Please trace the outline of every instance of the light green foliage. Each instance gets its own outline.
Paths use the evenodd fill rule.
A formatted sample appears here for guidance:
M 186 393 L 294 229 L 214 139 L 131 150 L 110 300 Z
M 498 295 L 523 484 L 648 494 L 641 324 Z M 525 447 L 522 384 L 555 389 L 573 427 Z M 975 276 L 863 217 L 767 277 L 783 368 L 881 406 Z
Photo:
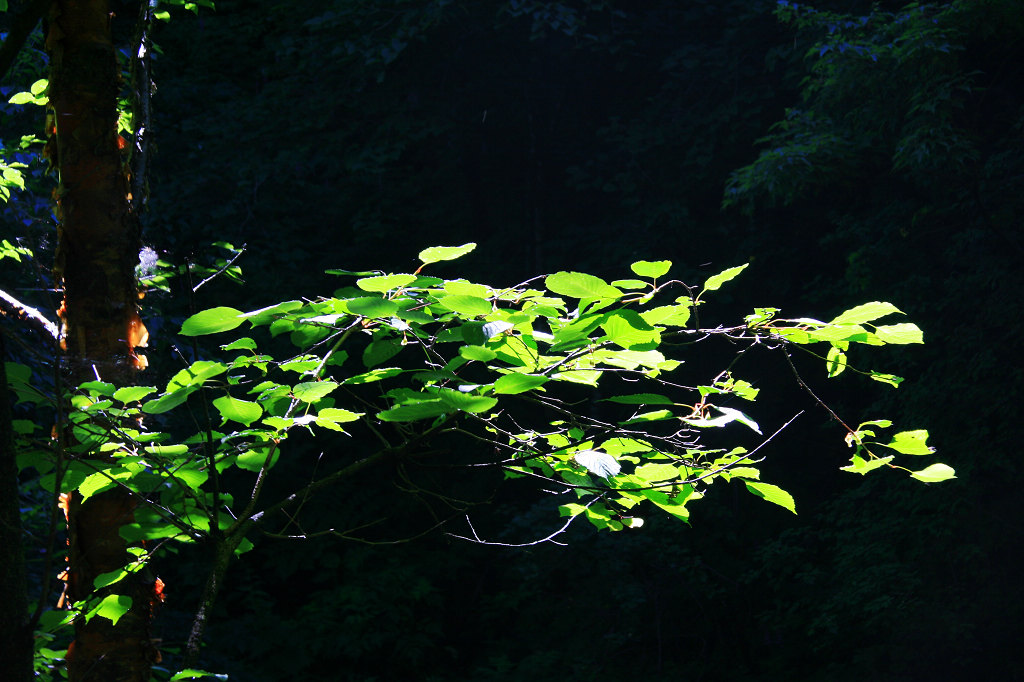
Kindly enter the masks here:
M 638 286 L 619 288 L 584 272 L 557 272 L 544 279 L 544 288 L 503 288 L 418 274 L 353 273 L 337 270 L 342 285 L 330 296 L 280 303 L 249 312 L 227 307 L 205 309 L 182 322 L 181 335 L 217 337 L 221 357 L 195 361 L 172 376 L 162 391 L 150 385 L 119 388 L 98 380 L 81 385 L 72 397 L 69 421 L 75 438 L 59 476 L 61 491 L 76 490 L 85 498 L 116 486 L 135 491 L 144 502 L 121 535 L 130 540 L 195 542 L 216 530 L 240 553 L 252 545 L 246 539 L 273 505 L 257 506 L 259 483 L 271 472 L 295 428 L 325 439 L 349 432 L 377 445 L 377 452 L 330 447 L 335 473 L 312 483 L 306 494 L 324 482 L 377 462 L 444 458 L 444 451 L 460 454 L 446 465 L 500 467 L 508 478 L 540 478 L 562 492 L 560 512 L 570 523 L 581 516 L 600 529 L 639 528 L 651 507 L 688 522 L 691 503 L 703 498 L 717 482 L 741 484 L 744 490 L 795 513 L 795 501 L 786 491 L 761 478 L 761 447 L 782 427 L 756 421 L 756 400 L 763 389 L 738 376 L 737 362 L 705 382 L 682 376 L 695 344 L 727 340 L 740 349 L 788 354 L 800 349 L 825 360 L 830 375 L 839 374 L 850 346 L 921 342 L 920 330 L 908 323 L 876 326 L 877 320 L 900 312 L 888 303 L 870 303 L 849 310 L 826 323 L 809 318 L 784 319 L 773 309 L 760 309 L 737 326 L 696 329 L 689 313 L 699 300 L 686 285 L 674 280 L 657 283 L 672 263 L 639 261 L 631 266 Z M 900 468 L 897 457 L 931 455 L 925 430 L 901 431 L 887 440 L 874 437 L 891 422 L 876 419 L 847 432 L 847 443 L 856 450 L 846 470 L 862 474 L 881 467 Z M 190 414 L 208 414 L 211 421 L 190 436 L 159 430 L 166 414 L 188 403 Z M 83 603 L 75 608 L 116 621 L 128 606 L 111 594 L 98 603 Z M 44 489 L 56 486 L 55 459 L 25 454 L 19 463 L 38 469 Z M 8 374 L 20 400 L 36 400 L 28 373 L 13 365 Z M 424 265 L 458 257 L 473 247 L 425 249 L 419 256 Z M 909 475 L 927 483 L 954 477 L 949 466 L 935 464 Z M 717 290 L 742 272 L 740 265 L 707 279 L 699 295 Z M 579 399 L 599 388 L 600 411 Z M 224 485 L 239 478 L 245 482 L 237 498 Z M 119 572 L 100 577 L 105 587 L 126 577 Z M 293 355 L 279 353 L 285 339 L 298 349 Z M 720 447 L 730 437 L 754 446 Z M 716 447 L 703 445 L 700 437 L 714 433 Z M 81 457 L 88 452 L 104 452 L 104 459 Z M 143 556 L 124 570 L 137 571 Z

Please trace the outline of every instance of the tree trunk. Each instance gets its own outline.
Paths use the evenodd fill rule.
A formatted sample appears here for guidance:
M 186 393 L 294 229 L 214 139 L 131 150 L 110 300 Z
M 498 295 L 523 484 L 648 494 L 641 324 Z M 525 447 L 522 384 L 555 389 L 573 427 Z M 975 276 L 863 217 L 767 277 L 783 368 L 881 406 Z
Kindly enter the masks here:
M 111 18 L 107 0 L 56 0 L 51 7 L 45 46 L 50 57 L 50 112 L 48 155 L 58 173 L 57 208 L 59 223 L 56 275 L 63 278 L 64 300 L 60 313 L 64 327 L 62 365 L 70 386 L 95 378 L 118 385 L 128 385 L 145 362 L 133 349 L 145 342 L 145 331 L 138 318 L 135 272 L 140 244 L 138 224 L 129 211 L 128 184 L 121 151 L 125 144 L 117 135 L 119 72 L 109 26 Z M 68 653 L 69 679 L 73 682 L 148 682 L 155 654 L 149 629 L 154 592 L 153 581 L 135 573 L 106 590 L 132 597 L 132 608 L 115 624 L 101 616 L 76 622 L 76 637 Z M 73 602 L 92 595 L 95 577 L 122 568 L 127 562 L 127 543 L 119 536 L 119 528 L 133 520 L 135 500 L 125 489 L 117 489 L 82 500 L 73 492 L 69 500 L 69 596 Z

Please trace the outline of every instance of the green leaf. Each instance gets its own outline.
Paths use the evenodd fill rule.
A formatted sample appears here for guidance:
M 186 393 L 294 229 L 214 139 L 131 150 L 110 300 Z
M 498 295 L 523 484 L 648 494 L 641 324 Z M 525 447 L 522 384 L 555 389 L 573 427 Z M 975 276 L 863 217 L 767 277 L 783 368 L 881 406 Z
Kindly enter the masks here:
M 449 295 L 440 298 L 438 304 L 443 307 L 454 312 L 469 316 L 478 316 L 487 315 L 492 312 L 493 308 L 492 303 L 485 299 L 474 296 L 466 295 Z
M 278 317 L 302 308 L 306 303 L 296 300 L 291 300 L 242 314 L 242 318 L 249 320 L 253 327 L 268 324 Z
M 440 400 L 433 400 L 397 406 L 388 410 L 378 413 L 377 417 L 383 421 L 394 422 L 407 422 L 435 417 L 455 411 Z
M 400 309 L 396 302 L 382 298 L 376 297 L 361 297 L 345 301 L 345 307 L 353 314 L 369 318 L 389 317 L 394 315 Z
M 927 445 L 926 441 L 929 435 L 927 430 L 916 430 L 912 431 L 907 431 L 894 434 L 892 441 L 884 445 L 903 454 L 912 455 L 927 455 L 935 453 L 935 449 Z
M 180 334 L 187 336 L 197 336 L 215 333 L 235 329 L 245 321 L 242 311 L 228 307 L 217 307 L 194 314 L 183 322 Z
M 364 413 L 356 413 L 345 409 L 337 408 L 323 408 L 318 411 L 317 416 L 318 421 L 322 419 L 328 420 L 334 422 L 344 423 L 356 421 L 362 417 Z
M 105 618 L 109 620 L 115 625 L 125 613 L 129 611 L 133 602 L 132 597 L 125 595 L 112 594 L 104 597 L 97 607 L 92 610 L 85 616 L 88 621 L 93 617 L 97 616 Z
M 365 366 L 370 368 L 383 363 L 389 360 L 401 351 L 403 347 L 400 339 L 391 338 L 381 338 L 371 342 L 364 350 L 362 358 Z
M 666 409 L 661 409 L 637 415 L 634 417 L 623 423 L 623 425 L 627 425 L 657 421 L 661 421 L 674 418 L 675 417 L 674 413 Z
M 379 368 L 347 378 L 342 383 L 349 385 L 356 385 L 376 382 L 402 374 L 405 370 L 395 367 Z
M 471 345 L 460 347 L 459 352 L 460 356 L 468 360 L 472 360 L 485 362 L 493 359 L 498 355 L 492 350 L 483 346 Z
M 547 376 L 530 375 L 526 374 L 513 373 L 502 376 L 494 382 L 494 392 L 500 394 L 520 394 L 537 388 L 551 379 Z
M 667 273 L 672 265 L 670 260 L 652 262 L 648 261 L 638 261 L 631 264 L 631 269 L 637 276 L 656 278 L 661 276 Z
M 176 457 L 188 453 L 188 445 L 184 444 L 173 444 L 171 445 L 159 445 L 145 446 L 144 451 L 148 454 L 164 457 Z
M 826 359 L 826 365 L 829 378 L 836 377 L 844 371 L 847 365 L 847 355 L 839 348 L 834 346 L 829 349 Z
M 149 394 L 157 391 L 156 387 L 142 386 L 131 386 L 121 388 L 114 392 L 113 397 L 117 400 L 123 403 L 137 402 Z
M 734 421 L 737 421 L 747 426 L 757 433 L 761 434 L 758 424 L 749 417 L 740 411 L 733 408 L 715 406 L 715 409 L 722 413 L 719 417 L 709 418 L 684 418 L 683 421 L 694 426 L 703 428 L 708 427 L 722 427 Z
M 100 574 L 94 578 L 94 589 L 100 589 L 115 584 L 128 575 L 128 573 L 124 568 Z
M 796 514 L 795 503 L 791 495 L 787 492 L 775 485 L 758 481 L 754 481 L 744 480 L 744 484 L 751 493 L 768 501 L 783 507 Z
M 240 468 L 252 472 L 258 472 L 267 464 L 268 468 L 273 466 L 278 459 L 280 452 L 279 448 L 274 447 L 269 464 L 267 463 L 268 453 L 265 449 L 253 450 L 249 450 L 237 456 L 236 461 L 236 465 Z
M 894 387 L 898 387 L 900 383 L 904 380 L 903 378 L 892 374 L 881 373 L 870 369 L 869 374 L 871 379 L 888 384 Z
M 446 293 L 450 295 L 466 295 L 485 299 L 491 297 L 493 294 L 489 287 L 460 279 L 461 280 L 451 280 L 443 282 L 443 288 Z
M 243 337 L 228 344 L 221 345 L 221 349 L 226 351 L 231 350 L 255 350 L 257 347 L 255 340 L 249 337 Z
M 435 389 L 435 393 L 444 403 L 452 408 L 466 412 L 473 413 L 485 412 L 491 409 L 497 404 L 498 399 L 488 396 L 480 396 L 455 390 L 443 388 L 445 389 Z
M 337 388 L 339 384 L 333 381 L 318 381 L 314 382 L 306 382 L 300 383 L 294 386 L 291 392 L 294 398 L 307 403 L 313 403 L 323 398 Z
M 841 467 L 840 470 L 856 473 L 863 475 L 871 471 L 886 465 L 894 459 L 894 456 L 879 457 L 867 459 L 855 455 L 851 460 L 851 465 Z
M 199 388 L 209 379 L 219 375 L 227 371 L 227 366 L 215 361 L 201 360 L 195 362 L 187 368 L 181 370 L 174 375 L 168 383 L 165 392 L 169 393 L 186 388 Z
M 891 344 L 901 344 L 924 343 L 923 336 L 923 332 L 914 323 L 902 323 L 898 324 L 876 327 L 875 334 L 881 341 Z
M 461 246 L 451 247 L 430 247 L 420 252 L 419 259 L 424 265 L 456 259 L 472 251 L 476 247 L 476 243 L 468 243 Z
M 666 396 L 659 394 L 646 393 L 634 394 L 615 396 L 608 398 L 602 400 L 623 404 L 648 405 L 670 405 L 674 404 L 672 400 Z
M 213 406 L 217 409 L 225 421 L 229 420 L 238 422 L 248 426 L 262 416 L 263 412 L 263 408 L 257 403 L 237 399 L 229 395 L 224 395 L 212 401 Z
M 100 395 L 103 396 L 113 396 L 116 390 L 115 385 L 108 382 L 96 381 L 89 381 L 81 384 L 80 389 L 87 391 L 94 396 Z
M 730 268 L 722 272 L 707 279 L 703 287 L 703 291 L 709 291 L 718 290 L 722 285 L 738 276 L 743 270 L 749 266 L 750 263 Z
M 365 291 L 383 293 L 404 287 L 416 280 L 416 275 L 408 274 L 393 274 L 388 275 L 362 278 L 356 281 L 356 286 Z
M 890 303 L 876 301 L 863 304 L 850 309 L 842 313 L 831 321 L 830 324 L 860 324 L 873 321 L 887 315 L 895 313 L 903 313 Z
M 561 271 L 548 276 L 545 280 L 545 287 L 554 293 L 580 299 L 617 299 L 623 297 L 623 292 L 597 277 L 586 273 Z
M 619 310 L 608 314 L 604 321 L 600 325 L 606 335 L 606 340 L 627 349 L 635 346 L 660 342 L 660 333 L 644 320 L 641 315 L 632 310 Z
M 939 482 L 955 478 L 955 470 L 947 465 L 940 463 L 936 463 L 922 470 L 911 473 L 911 477 L 924 482 Z
M 677 466 L 666 463 L 648 463 L 635 468 L 634 475 L 649 482 L 656 482 L 676 479 L 680 475 Z
M 185 402 L 192 393 L 198 390 L 198 387 L 188 388 L 167 393 L 156 399 L 146 402 L 142 407 L 142 411 L 147 414 L 162 414 L 176 407 Z
M 223 674 L 217 674 L 190 668 L 178 672 L 169 679 L 169 682 L 177 682 L 180 680 L 188 680 L 199 679 L 207 677 L 211 677 L 218 680 L 227 680 L 229 675 Z
M 635 279 L 612 280 L 611 285 L 617 288 L 624 289 L 646 289 L 652 287 L 651 283 Z
M 672 305 L 670 306 L 660 306 L 640 313 L 640 317 L 646 322 L 651 325 L 685 326 L 688 322 L 691 311 L 689 306 L 679 305 Z

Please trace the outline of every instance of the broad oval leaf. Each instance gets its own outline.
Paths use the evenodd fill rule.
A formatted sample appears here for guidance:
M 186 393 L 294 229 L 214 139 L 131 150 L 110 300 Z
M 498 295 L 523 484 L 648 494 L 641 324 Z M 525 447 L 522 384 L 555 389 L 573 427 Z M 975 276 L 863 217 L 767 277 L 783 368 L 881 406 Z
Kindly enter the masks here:
M 911 477 L 924 482 L 939 482 L 951 479 L 956 478 L 954 469 L 946 464 L 936 463 L 922 470 L 911 473 Z
M 494 392 L 498 394 L 517 394 L 526 392 L 539 387 L 551 379 L 547 376 L 531 375 L 525 374 L 513 373 L 502 376 L 494 382 Z
M 137 401 L 158 390 L 154 387 L 146 386 L 131 386 L 121 388 L 114 392 L 113 397 L 117 400 L 123 403 L 128 403 Z
M 224 395 L 212 401 L 212 403 L 224 419 L 238 422 L 248 426 L 261 417 L 263 413 L 263 409 L 258 403 L 240 400 L 228 395 Z
M 891 344 L 899 344 L 924 343 L 922 330 L 912 323 L 902 323 L 898 324 L 876 327 L 875 334 L 881 341 Z
M 379 420 L 392 422 L 408 422 L 437 417 L 455 410 L 440 400 L 433 400 L 397 406 L 377 414 Z
M 545 280 L 545 287 L 554 293 L 580 299 L 617 299 L 623 297 L 623 292 L 597 277 L 586 273 L 561 271 L 548 276 Z
M 313 382 L 306 382 L 300 383 L 294 386 L 291 392 L 293 397 L 303 402 L 312 403 L 321 399 L 336 389 L 340 385 L 333 381 L 317 381 Z
M 130 610 L 133 602 L 132 597 L 126 595 L 114 594 L 109 594 L 91 611 L 86 616 L 87 621 L 93 617 L 98 616 L 110 620 L 115 626 L 120 618 Z
M 183 322 L 180 334 L 187 336 L 196 336 L 210 334 L 234 329 L 240 326 L 245 320 L 242 311 L 228 307 L 217 307 L 196 313 Z
M 382 293 L 406 286 L 416 280 L 416 275 L 408 274 L 393 274 L 388 275 L 362 278 L 356 281 L 356 286 L 365 291 Z
M 796 514 L 794 499 L 789 493 L 775 485 L 758 481 L 753 481 L 745 480 L 744 482 L 748 490 L 755 495 L 773 503 L 783 507 Z
M 377 297 L 361 297 L 345 301 L 345 307 L 353 314 L 369 318 L 388 317 L 393 316 L 399 309 L 398 304 L 393 301 Z
M 483 298 L 475 296 L 458 294 L 445 296 L 439 299 L 438 304 L 449 310 L 463 315 L 472 316 L 488 315 L 493 309 L 491 302 Z
M 642 277 L 646 277 L 657 278 L 667 273 L 672 265 L 670 260 L 652 262 L 648 261 L 638 261 L 631 264 L 631 270 L 636 274 Z
M 894 434 L 892 441 L 885 446 L 903 454 L 912 455 L 928 455 L 934 453 L 935 449 L 927 445 L 926 441 L 929 435 L 927 430 L 914 430 Z
M 460 246 L 450 247 L 430 247 L 420 252 L 419 259 L 424 265 L 444 261 L 456 259 L 472 251 L 476 247 L 476 243 L 471 242 Z

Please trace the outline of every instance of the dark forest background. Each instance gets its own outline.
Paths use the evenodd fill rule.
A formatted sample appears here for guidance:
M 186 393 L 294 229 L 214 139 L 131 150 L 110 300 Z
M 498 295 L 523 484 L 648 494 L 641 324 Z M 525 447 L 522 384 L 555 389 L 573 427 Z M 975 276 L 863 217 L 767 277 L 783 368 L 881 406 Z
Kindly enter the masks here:
M 218 280 L 190 298 L 184 286 L 146 298 L 154 375 L 177 369 L 173 333 L 193 311 L 222 304 L 247 310 L 331 289 L 325 268 L 409 270 L 422 247 L 478 241 L 478 249 L 446 273 L 503 285 L 564 268 L 619 278 L 633 260 L 666 258 L 688 282 L 749 261 L 753 265 L 723 296 L 723 320 L 763 305 L 824 319 L 863 301 L 890 300 L 925 330 L 926 346 L 888 351 L 883 363 L 908 379 L 898 391 L 843 375 L 824 391 L 840 412 L 870 418 L 881 412 L 909 428 L 925 428 L 959 479 L 930 487 L 886 471 L 865 478 L 837 471 L 847 458 L 840 429 L 813 407 L 776 441 L 764 475 L 794 493 L 799 517 L 743 493 L 714 495 L 694 506 L 692 526 L 652 515 L 642 530 L 605 535 L 578 526 L 566 545 L 515 549 L 472 545 L 439 532 L 398 545 L 366 545 L 325 538 L 303 543 L 264 539 L 235 566 L 210 628 L 207 667 L 245 681 L 299 679 L 456 681 L 632 679 L 727 680 L 1024 680 L 1019 482 L 1024 161 L 1024 5 L 1017 0 L 904 3 L 825 0 L 802 4 L 761 0 L 304 0 L 218 0 L 216 11 L 176 15 L 156 32 L 154 154 L 145 242 L 169 263 L 207 259 L 217 240 L 245 246 L 245 287 Z M 373 539 L 399 540 L 423 529 L 422 511 L 386 477 L 318 500 L 309 515 L 328 523 L 356 507 L 393 518 Z M 472 517 L 492 539 L 513 543 L 542 537 L 559 524 L 554 507 L 525 487 L 505 486 Z M 170 597 L 156 624 L 166 647 L 180 647 L 202 578 L 202 556 L 183 551 L 158 567 Z M 46 247 L 49 207 L 22 196 L 7 206 L 4 233 Z M 0 123 L 5 141 L 42 124 L 9 105 Z M 803 397 L 778 391 L 758 412 L 784 420 Z M 749 379 L 785 384 L 789 368 L 765 366 Z M 307 470 L 281 466 L 281 488 L 309 479 Z M 129 35 L 136 3 L 123 2 L 115 21 Z M 24 88 L 9 77 L 4 97 Z

